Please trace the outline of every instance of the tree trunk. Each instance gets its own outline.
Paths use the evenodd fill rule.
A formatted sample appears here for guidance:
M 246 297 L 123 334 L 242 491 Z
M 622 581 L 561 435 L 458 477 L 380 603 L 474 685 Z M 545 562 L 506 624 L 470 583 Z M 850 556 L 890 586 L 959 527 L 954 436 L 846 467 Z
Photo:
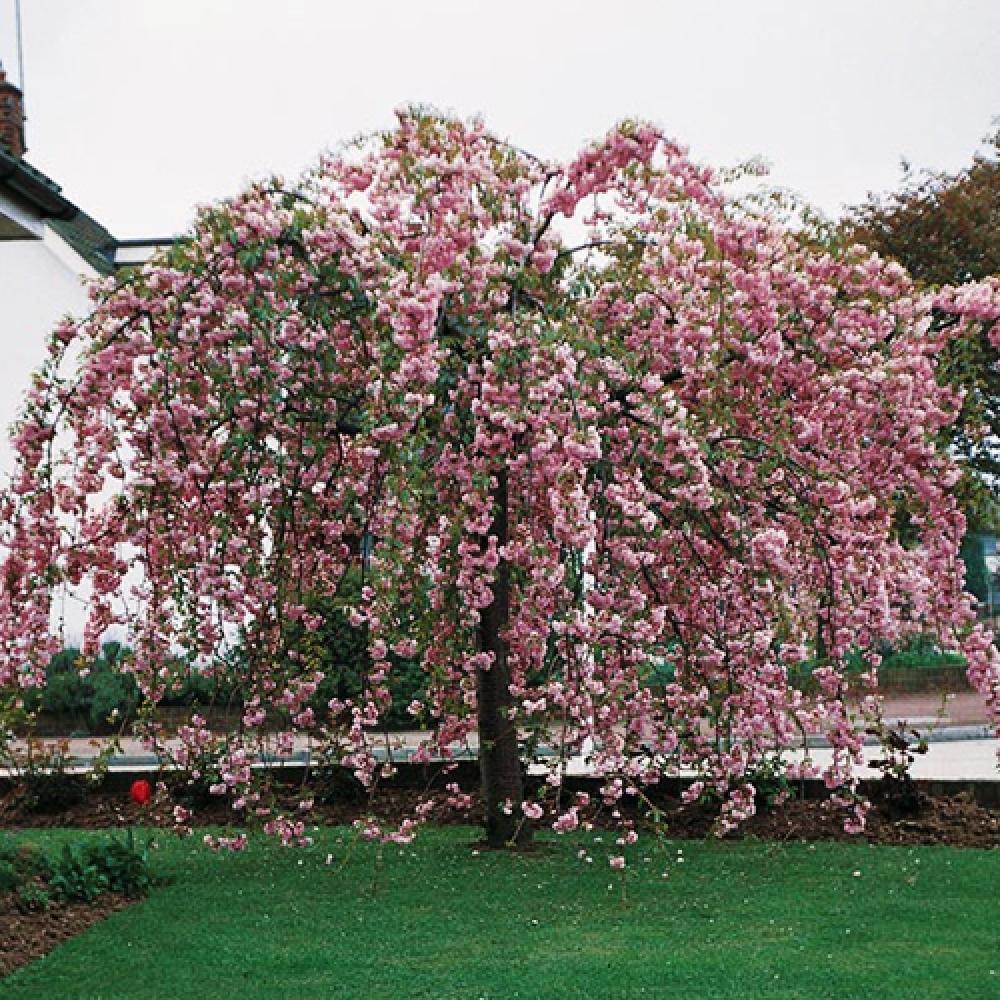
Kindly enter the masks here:
M 508 627 L 510 599 L 510 568 L 506 559 L 501 558 L 494 583 L 492 603 L 481 611 L 480 630 L 480 650 L 494 654 L 492 666 L 487 670 L 479 669 L 477 676 L 479 751 L 482 792 L 486 815 L 486 843 L 492 849 L 528 843 L 532 828 L 521 810 L 523 783 L 516 729 L 507 712 L 512 703 L 507 643 L 501 634 Z M 494 512 L 491 533 L 496 536 L 498 546 L 506 546 L 509 537 L 508 474 L 505 468 L 497 473 L 497 485 L 493 493 Z M 511 809 L 509 815 L 503 808 L 508 801 Z

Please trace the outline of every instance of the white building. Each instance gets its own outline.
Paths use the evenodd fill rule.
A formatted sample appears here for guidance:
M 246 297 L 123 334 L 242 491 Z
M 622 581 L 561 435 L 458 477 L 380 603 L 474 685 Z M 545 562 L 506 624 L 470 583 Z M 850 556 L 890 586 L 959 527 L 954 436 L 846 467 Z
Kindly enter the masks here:
M 91 304 L 86 291 L 87 283 L 124 265 L 143 262 L 154 248 L 170 240 L 117 241 L 105 228 L 64 197 L 59 186 L 24 160 L 24 128 L 20 91 L 8 81 L 0 65 L 0 364 L 0 479 L 10 474 L 12 458 L 7 431 L 16 417 L 31 376 L 44 357 L 49 334 L 58 320 L 67 315 L 85 316 Z

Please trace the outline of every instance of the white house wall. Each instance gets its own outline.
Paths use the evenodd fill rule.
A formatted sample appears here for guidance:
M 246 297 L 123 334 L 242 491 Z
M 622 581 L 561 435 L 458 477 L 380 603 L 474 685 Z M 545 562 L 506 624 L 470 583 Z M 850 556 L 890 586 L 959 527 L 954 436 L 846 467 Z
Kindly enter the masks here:
M 84 283 L 99 276 L 77 253 L 47 228 L 44 237 L 37 240 L 0 241 L 0 429 L 0 479 L 6 481 L 12 469 L 12 453 L 7 432 L 17 415 L 32 373 L 44 359 L 49 334 L 58 320 L 67 314 L 86 315 L 90 303 Z

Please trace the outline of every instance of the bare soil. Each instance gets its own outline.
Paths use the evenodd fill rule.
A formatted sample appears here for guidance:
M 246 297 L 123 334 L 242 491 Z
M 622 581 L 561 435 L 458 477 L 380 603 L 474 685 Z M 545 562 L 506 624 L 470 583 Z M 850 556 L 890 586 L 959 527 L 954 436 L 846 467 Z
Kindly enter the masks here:
M 755 837 L 766 840 L 789 841 L 860 841 L 883 845 L 945 845 L 954 847 L 988 849 L 1000 848 L 1000 812 L 980 806 L 967 796 L 931 798 L 924 796 L 918 809 L 911 815 L 899 815 L 896 810 L 876 803 L 867 815 L 866 828 L 862 834 L 848 834 L 843 827 L 843 814 L 824 800 L 791 800 L 776 808 L 762 810 L 726 838 Z M 668 835 L 682 839 L 697 839 L 711 836 L 716 813 L 699 805 L 684 806 L 678 803 L 675 809 L 667 812 Z
M 132 902 L 117 894 L 103 894 L 91 903 L 79 902 L 52 902 L 44 909 L 21 910 L 17 907 L 15 895 L 11 894 L 0 894 L 0 980 L 19 967 L 48 953 L 64 941 L 81 933 Z
M 824 799 L 791 799 L 773 808 L 759 807 L 757 814 L 726 837 L 752 837 L 777 840 L 863 841 L 887 845 L 943 845 L 972 848 L 1000 848 L 1000 810 L 979 805 L 970 795 L 932 797 L 920 791 L 907 809 L 892 799 L 875 792 L 863 834 L 848 834 L 843 830 L 844 814 Z M 86 799 L 59 811 L 42 813 L 27 809 L 15 789 L 0 796 L 0 829 L 63 827 L 86 829 L 122 828 L 127 825 L 173 827 L 169 805 L 138 807 L 119 794 L 92 791 Z M 329 801 L 318 801 L 306 818 L 311 825 L 341 826 L 372 815 L 389 824 L 413 815 L 416 803 L 432 796 L 437 801 L 429 822 L 440 825 L 478 823 L 481 810 L 475 791 L 471 810 L 455 809 L 446 804 L 446 796 L 405 787 L 383 787 L 373 801 L 348 789 Z M 669 837 L 697 839 L 714 836 L 717 810 L 704 803 L 684 804 L 679 799 L 666 796 L 656 799 Z M 213 799 L 196 809 L 193 821 L 196 825 L 242 826 L 241 817 L 233 812 L 224 800 Z M 598 809 L 580 817 L 603 827 L 617 824 L 607 812 Z M 277 793 L 277 804 L 293 810 L 299 794 L 291 790 Z M 624 799 L 622 809 L 634 813 L 642 826 L 643 815 Z M 547 814 L 540 826 L 555 817 Z

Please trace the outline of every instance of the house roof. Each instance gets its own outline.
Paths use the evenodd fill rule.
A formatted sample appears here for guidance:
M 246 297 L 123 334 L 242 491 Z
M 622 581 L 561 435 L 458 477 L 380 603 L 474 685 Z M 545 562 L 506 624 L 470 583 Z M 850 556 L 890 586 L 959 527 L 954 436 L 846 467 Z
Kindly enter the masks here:
M 71 220 L 53 219 L 50 224 L 53 230 L 71 246 L 99 273 L 108 274 L 115 270 L 115 254 L 118 243 L 107 230 L 84 212 L 80 211 Z
M 20 201 L 28 203 L 50 225 L 53 230 L 97 271 L 106 274 L 114 271 L 114 258 L 117 242 L 109 231 L 63 196 L 60 186 L 22 159 L 13 156 L 0 145 L 0 189 L 8 192 Z

